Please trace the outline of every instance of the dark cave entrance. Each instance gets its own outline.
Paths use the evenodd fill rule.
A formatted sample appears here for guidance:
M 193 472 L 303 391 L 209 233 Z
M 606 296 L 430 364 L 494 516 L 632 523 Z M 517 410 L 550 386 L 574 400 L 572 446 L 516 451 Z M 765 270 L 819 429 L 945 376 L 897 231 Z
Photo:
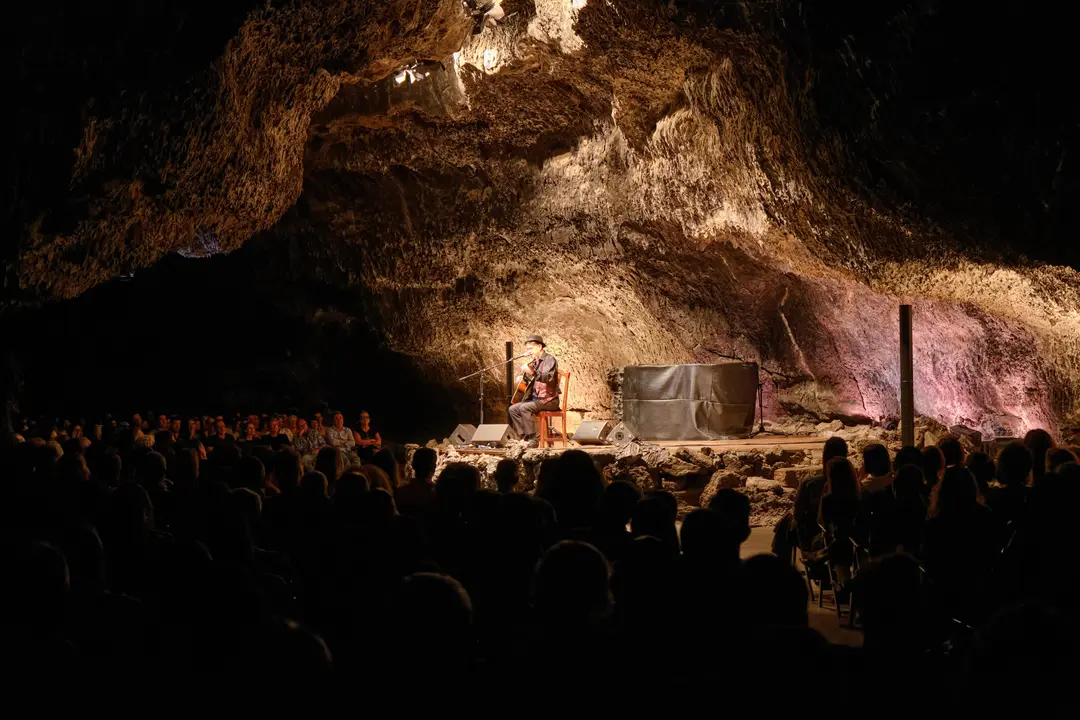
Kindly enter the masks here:
M 366 315 L 363 288 L 341 287 L 303 275 L 280 237 L 256 237 L 232 254 L 199 259 L 168 255 L 152 267 L 124 280 L 111 281 L 81 296 L 12 318 L 5 333 L 15 353 L 16 397 L 22 414 L 99 417 L 106 412 L 125 420 L 134 412 L 213 413 L 285 412 L 292 407 L 307 415 L 323 405 L 344 411 L 347 423 L 367 409 L 386 439 L 403 442 L 445 437 L 459 420 L 455 409 L 470 401 L 466 393 L 446 387 L 422 372 L 412 358 L 389 350 Z

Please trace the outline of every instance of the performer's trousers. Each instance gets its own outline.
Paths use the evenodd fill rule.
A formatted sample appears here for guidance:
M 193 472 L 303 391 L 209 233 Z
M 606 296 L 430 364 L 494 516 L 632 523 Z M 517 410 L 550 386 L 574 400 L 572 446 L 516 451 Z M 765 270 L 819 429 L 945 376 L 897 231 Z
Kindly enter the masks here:
M 514 404 L 509 407 L 509 413 L 510 423 L 518 434 L 523 438 L 530 438 L 536 435 L 535 415 L 543 411 L 556 411 L 560 410 L 559 398 L 557 397 L 544 402 L 533 400 Z

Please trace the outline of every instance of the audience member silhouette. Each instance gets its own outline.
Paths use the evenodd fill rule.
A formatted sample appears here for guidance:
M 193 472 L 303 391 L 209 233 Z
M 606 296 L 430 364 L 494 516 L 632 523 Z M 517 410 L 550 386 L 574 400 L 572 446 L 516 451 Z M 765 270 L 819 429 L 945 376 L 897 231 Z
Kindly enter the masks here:
M 426 518 L 433 514 L 435 509 L 435 491 L 433 479 L 437 463 L 437 454 L 435 450 L 430 448 L 418 448 L 414 453 L 411 461 L 413 472 L 413 477 L 408 483 L 396 489 L 395 498 L 399 512 L 419 518 Z
M 1031 477 L 1033 462 L 1031 452 L 1019 441 L 1008 444 L 997 457 L 997 479 L 1000 486 L 989 498 L 990 506 L 1002 523 L 1016 523 L 1022 518 L 1028 494 L 1027 484 Z
M 924 482 L 928 491 L 932 490 L 933 488 L 941 479 L 945 469 L 945 459 L 940 449 L 934 445 L 923 449 L 921 456 L 921 465 L 924 476 Z
M 820 502 L 826 487 L 826 477 L 823 470 L 833 458 L 847 458 L 848 448 L 846 441 L 838 437 L 831 437 L 826 442 L 822 453 L 823 473 L 803 481 L 797 490 L 793 510 L 794 522 L 799 546 L 805 551 L 817 549 L 814 545 L 814 540 L 819 536 L 818 527 Z
M 494 475 L 496 487 L 499 493 L 504 494 L 508 494 L 514 491 L 518 484 L 518 464 L 514 459 L 504 458 L 497 463 Z
M 996 468 L 993 459 L 987 454 L 979 450 L 970 454 L 965 461 L 965 466 L 972 474 L 975 479 L 981 501 L 986 503 L 992 491 L 991 484 L 995 480 Z
M 1001 533 L 990 509 L 979 503 L 977 486 L 971 472 L 959 465 L 948 469 L 932 493 L 921 558 L 931 579 L 936 609 L 947 618 L 959 618 L 970 624 L 981 618 L 985 596 L 989 588 L 990 574 L 994 556 L 1000 547 L 999 540 Z
M 1037 486 L 1047 471 L 1047 452 L 1055 447 L 1054 441 L 1049 433 L 1041 429 L 1034 429 L 1027 432 L 1023 440 L 1023 445 L 1031 452 L 1032 462 L 1032 485 Z
M 937 442 L 937 448 L 941 451 L 944 464 L 946 468 L 964 464 L 965 455 L 963 447 L 959 439 L 955 436 L 950 434 L 943 437 Z

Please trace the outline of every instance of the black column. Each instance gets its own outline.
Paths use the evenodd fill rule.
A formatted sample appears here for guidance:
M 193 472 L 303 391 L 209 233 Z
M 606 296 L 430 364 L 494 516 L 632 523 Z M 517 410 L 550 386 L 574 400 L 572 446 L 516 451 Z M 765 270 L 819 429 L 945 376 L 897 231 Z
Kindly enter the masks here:
M 506 373 L 506 395 L 508 403 L 514 394 L 514 381 L 515 377 L 514 372 L 515 368 L 511 361 L 514 357 L 513 344 L 512 340 L 505 343 L 505 355 L 507 362 L 505 367 Z
M 900 398 L 902 443 L 905 447 L 914 445 L 914 411 L 913 388 L 913 352 L 912 329 L 912 305 L 901 305 L 899 318 L 900 324 Z

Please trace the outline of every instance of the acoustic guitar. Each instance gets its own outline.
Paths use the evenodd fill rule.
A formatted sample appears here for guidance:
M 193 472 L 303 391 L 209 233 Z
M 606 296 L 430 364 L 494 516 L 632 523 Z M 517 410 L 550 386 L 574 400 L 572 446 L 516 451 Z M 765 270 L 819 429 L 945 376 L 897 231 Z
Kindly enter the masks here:
M 531 395 L 536 377 L 535 372 L 531 377 L 526 377 L 523 373 L 517 377 L 514 391 L 511 398 L 511 404 L 525 401 Z

